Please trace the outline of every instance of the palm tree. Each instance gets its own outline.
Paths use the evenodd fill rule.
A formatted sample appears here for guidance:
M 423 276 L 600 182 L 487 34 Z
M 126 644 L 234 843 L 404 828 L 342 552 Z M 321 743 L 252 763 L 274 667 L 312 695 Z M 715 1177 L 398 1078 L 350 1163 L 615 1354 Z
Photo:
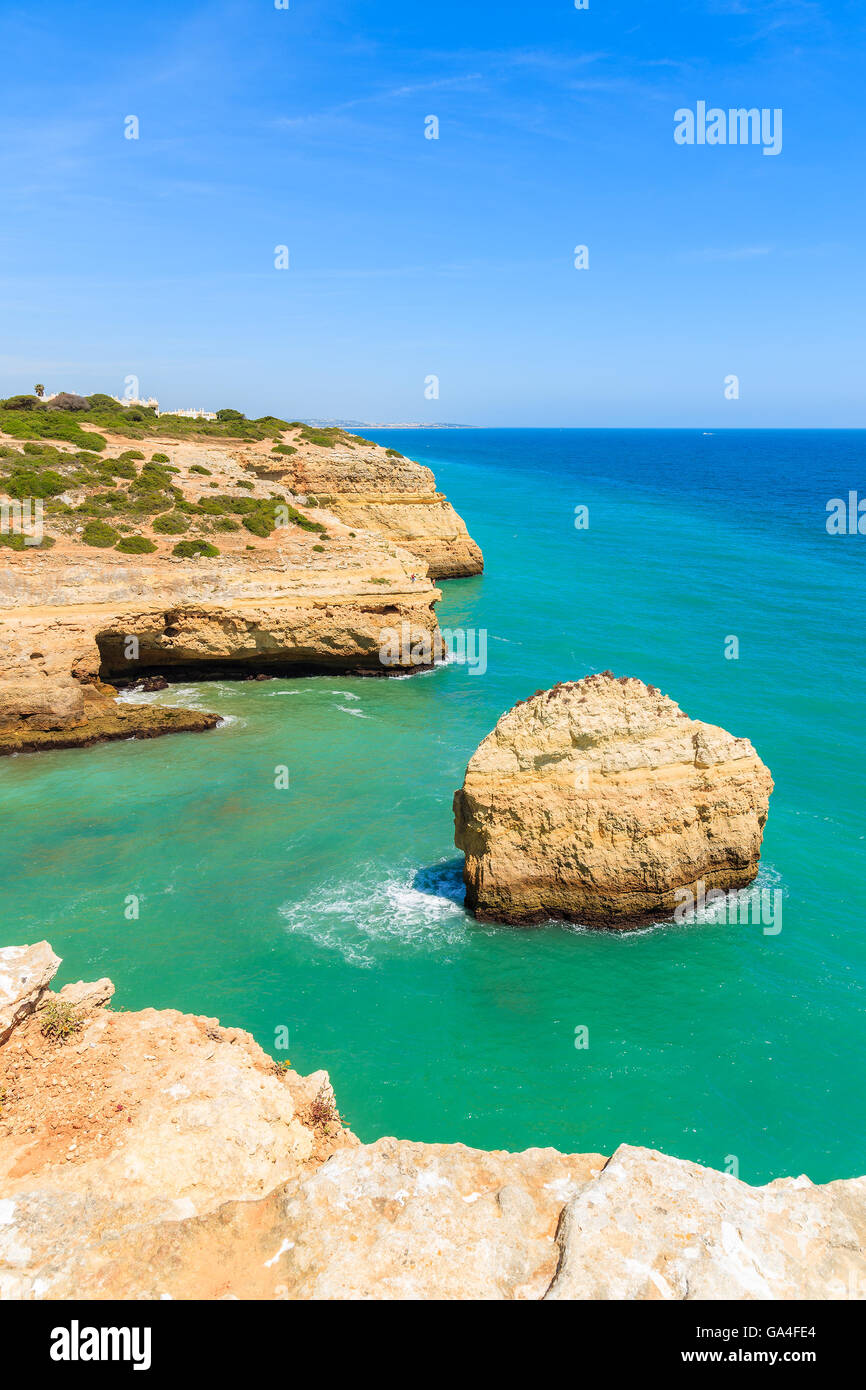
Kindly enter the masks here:
M 40 398 L 44 397 L 45 388 L 43 384 L 39 383 L 34 386 L 35 395 Z

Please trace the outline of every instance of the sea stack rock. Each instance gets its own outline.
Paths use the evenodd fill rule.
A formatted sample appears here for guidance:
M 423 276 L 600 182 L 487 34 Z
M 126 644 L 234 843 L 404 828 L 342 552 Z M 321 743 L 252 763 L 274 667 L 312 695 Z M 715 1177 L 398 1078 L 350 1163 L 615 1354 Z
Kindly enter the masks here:
M 636 678 L 616 678 L 608 672 L 540 691 L 504 714 L 470 759 L 462 788 L 454 795 L 455 843 L 465 854 L 466 905 L 478 919 L 524 925 L 555 917 L 597 927 L 628 928 L 671 914 L 684 899 L 678 890 L 703 883 L 706 891 L 744 888 L 755 878 L 773 781 L 749 741 L 687 716 L 674 701 Z

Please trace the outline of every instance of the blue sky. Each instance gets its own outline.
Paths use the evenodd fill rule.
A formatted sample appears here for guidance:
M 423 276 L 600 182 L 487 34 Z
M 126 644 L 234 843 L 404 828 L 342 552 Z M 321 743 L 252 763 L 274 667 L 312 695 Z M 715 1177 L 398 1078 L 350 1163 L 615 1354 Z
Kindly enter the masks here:
M 0 220 L 0 393 L 32 388 L 120 391 L 129 373 L 165 407 L 234 405 L 248 413 L 509 425 L 865 426 L 864 265 L 864 7 L 861 0 L 673 0 L 669 3 L 558 0 L 420 4 L 292 0 L 286 12 L 268 0 L 130 5 L 49 0 L 27 7 L 2 0 L 0 17 L 3 216 Z M 783 109 L 783 151 L 775 158 L 752 146 L 677 146 L 673 111 L 697 103 Z M 589 246 L 589 270 L 573 268 L 576 244 Z M 289 246 L 290 269 L 273 268 L 277 245 Z M 723 398 L 728 374 L 739 376 L 739 400 Z M 123 138 L 128 115 L 140 119 L 140 139 Z M 439 117 L 439 140 L 423 138 L 428 115 Z M 425 400 L 424 382 L 438 375 L 440 399 Z

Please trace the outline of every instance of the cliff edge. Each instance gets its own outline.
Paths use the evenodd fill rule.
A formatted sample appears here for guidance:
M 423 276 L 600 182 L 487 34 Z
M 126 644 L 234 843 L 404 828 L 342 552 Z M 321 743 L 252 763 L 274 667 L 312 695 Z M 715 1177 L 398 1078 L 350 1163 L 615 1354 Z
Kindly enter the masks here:
M 0 1296 L 6 1299 L 200 1298 L 315 1299 L 854 1299 L 866 1292 L 866 1178 L 815 1185 L 804 1176 L 752 1187 L 731 1176 L 643 1148 L 622 1145 L 610 1158 L 538 1148 L 515 1154 L 386 1138 L 364 1145 L 342 1124 L 326 1073 L 303 1077 L 268 1058 L 246 1032 L 173 1011 L 112 1012 L 110 980 L 49 989 L 58 959 L 45 942 L 0 951 Z
M 169 678 L 329 672 L 393 675 L 401 670 L 400 660 L 381 661 L 382 644 L 393 630 L 409 633 L 403 649 L 431 648 L 439 594 L 430 575 L 478 572 L 481 555 L 426 469 L 391 451 L 340 431 L 319 431 L 274 420 L 204 428 L 166 417 L 130 421 L 119 407 L 102 424 L 97 412 L 0 411 L 0 655 L 0 754 L 214 726 L 218 716 L 198 711 L 116 703 L 117 686 L 153 675 Z M 62 432 L 59 438 L 37 437 L 51 428 Z

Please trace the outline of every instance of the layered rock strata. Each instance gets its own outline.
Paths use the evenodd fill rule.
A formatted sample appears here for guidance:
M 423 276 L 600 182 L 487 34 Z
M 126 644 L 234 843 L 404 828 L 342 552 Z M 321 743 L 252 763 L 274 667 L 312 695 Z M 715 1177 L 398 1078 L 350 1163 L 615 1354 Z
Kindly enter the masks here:
M 279 478 L 297 494 L 313 496 L 350 527 L 367 530 L 389 538 L 424 562 L 432 579 L 440 579 L 474 575 L 483 571 L 483 554 L 445 495 L 437 491 L 432 470 L 379 445 L 357 441 L 349 448 L 318 449 L 301 445 Z
M 71 446 L 57 445 L 45 459 L 6 447 L 9 469 L 40 466 L 49 486 L 65 468 L 71 484 L 45 516 L 49 547 L 0 547 L 0 753 L 213 726 L 218 716 L 187 710 L 115 705 L 116 686 L 156 671 L 178 679 L 233 674 L 334 672 L 391 675 L 418 668 L 412 650 L 433 648 L 438 598 L 422 552 L 403 549 L 380 524 L 366 530 L 360 514 L 349 526 L 317 496 L 293 493 L 285 469 L 292 448 L 321 482 L 339 450 L 309 443 L 301 431 L 284 435 L 298 440 L 285 456 L 271 452 L 272 442 L 146 440 L 168 464 L 130 463 L 127 439 L 107 437 L 107 455 L 116 454 L 123 487 L 75 486 L 74 479 L 93 470 Z M 364 486 L 401 489 L 416 469 L 425 488 L 429 472 L 374 445 L 356 445 L 372 457 Z M 136 543 L 148 545 L 152 553 L 119 553 L 115 546 L 96 550 L 86 540 L 109 523 L 87 519 L 95 512 L 123 531 L 122 516 L 136 517 Z M 472 545 L 454 513 L 446 526 L 418 532 L 437 539 L 440 572 L 461 572 L 463 539 L 451 546 L 449 529 Z M 196 544 L 218 542 L 219 556 L 175 556 L 177 534 L 166 534 L 166 527 L 185 527 Z M 231 515 L 246 507 L 266 508 L 253 533 Z M 394 631 L 401 633 L 400 656 L 382 661 L 383 646 Z M 292 520 L 274 527 L 267 509 L 277 506 Z M 141 515 L 139 503 L 164 508 L 153 520 Z M 433 511 L 451 512 L 439 494 Z
M 541 691 L 504 714 L 470 759 L 462 787 L 454 794 L 455 843 L 465 854 L 466 903 L 479 919 L 529 925 L 554 917 L 601 927 L 632 927 L 671 913 L 684 901 L 681 890 L 703 883 L 705 891 L 739 889 L 751 883 L 757 872 L 772 778 L 748 740 L 689 717 L 668 696 L 638 680 L 604 673 Z
M 267 1057 L 248 1034 L 210 1019 L 148 1009 L 136 1014 L 110 1012 L 111 981 L 48 989 L 57 960 L 47 943 L 0 952 L 0 1137 L 0 1297 L 8 1299 L 593 1299 L 715 1299 L 862 1298 L 866 1292 L 866 1178 L 813 1185 L 806 1176 L 753 1187 L 727 1174 L 625 1144 L 610 1158 L 538 1148 L 515 1154 L 384 1138 L 365 1146 L 342 1124 L 325 1072 L 304 1078 Z

